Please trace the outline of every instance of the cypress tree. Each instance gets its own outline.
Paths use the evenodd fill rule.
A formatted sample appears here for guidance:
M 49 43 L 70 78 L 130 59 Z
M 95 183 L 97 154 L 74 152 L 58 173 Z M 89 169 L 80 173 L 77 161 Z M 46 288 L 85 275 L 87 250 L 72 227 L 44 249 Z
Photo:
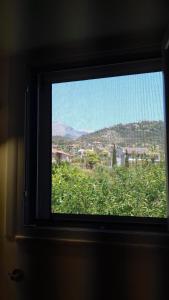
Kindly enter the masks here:
M 116 152 L 116 148 L 114 143 L 112 154 L 112 166 L 116 165 L 117 163 Z
M 129 167 L 129 156 L 126 148 L 125 159 L 125 166 L 128 167 Z

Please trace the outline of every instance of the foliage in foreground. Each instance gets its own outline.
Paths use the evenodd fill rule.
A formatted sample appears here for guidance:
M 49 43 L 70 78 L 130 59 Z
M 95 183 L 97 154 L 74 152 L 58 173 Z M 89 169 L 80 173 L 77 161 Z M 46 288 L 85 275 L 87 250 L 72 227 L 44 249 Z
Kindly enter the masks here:
M 52 167 L 52 211 L 56 213 L 90 214 L 110 215 L 133 216 L 158 217 L 166 217 L 166 183 L 165 168 L 163 163 L 133 166 L 126 168 L 125 166 L 115 167 L 112 170 L 102 166 L 97 167 L 93 170 L 87 170 L 79 167 L 63 163 L 59 165 L 54 164 Z

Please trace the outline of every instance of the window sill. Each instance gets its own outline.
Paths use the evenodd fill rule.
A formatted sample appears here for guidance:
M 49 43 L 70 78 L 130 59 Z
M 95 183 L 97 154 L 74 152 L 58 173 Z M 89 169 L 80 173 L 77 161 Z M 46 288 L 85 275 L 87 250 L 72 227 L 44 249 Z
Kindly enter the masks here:
M 123 229 L 121 228 L 107 229 L 102 227 L 98 228 L 66 227 L 57 227 L 30 226 L 26 226 L 24 232 L 20 234 L 15 234 L 15 240 L 18 242 L 37 241 L 52 242 L 61 244 L 90 245 L 104 245 L 109 244 L 125 246 L 131 245 L 129 246 L 160 247 L 169 247 L 169 233 L 167 230 L 167 219 L 157 230 L 157 226 L 151 226 L 150 228 L 148 225 L 146 229 L 141 226 L 136 226 L 132 229 L 128 227 Z

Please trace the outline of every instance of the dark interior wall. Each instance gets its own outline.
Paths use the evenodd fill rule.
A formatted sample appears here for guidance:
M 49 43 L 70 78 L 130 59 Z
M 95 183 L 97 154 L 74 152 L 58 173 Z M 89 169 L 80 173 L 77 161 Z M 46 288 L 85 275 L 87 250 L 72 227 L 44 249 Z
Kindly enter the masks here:
M 8 288 L 7 293 L 15 299 L 72 299 L 101 299 L 118 297 L 118 299 L 150 299 L 152 300 L 168 298 L 168 250 L 164 248 L 139 245 L 139 246 L 130 245 L 126 246 L 122 245 L 85 243 L 61 243 L 38 241 L 17 242 L 17 263 L 25 270 L 25 278 L 23 282 L 18 283 L 10 282 L 6 275 L 6 282 L 3 280 L 4 286 Z M 5 265 L 9 267 L 12 262 L 10 259 L 10 263 Z
M 1 273 L 1 299 L 73 299 L 103 299 L 108 298 L 129 299 L 134 300 L 149 299 L 153 300 L 160 299 L 168 299 L 168 273 L 167 269 L 169 265 L 168 258 L 168 249 L 157 247 L 127 245 L 128 247 L 108 244 L 95 244 L 65 243 L 56 243 L 40 241 L 24 241 L 17 243 L 6 242 L 3 246 L 3 266 Z M 22 282 L 14 282 L 10 280 L 7 272 L 17 265 L 24 270 L 25 276 Z
M 4 64 L 3 75 L 4 73 L 2 89 L 3 94 L 2 108 L 7 106 L 6 113 L 6 118 L 2 120 L 3 127 L 2 146 L 5 141 L 3 152 L 5 159 L 1 169 L 3 180 L 1 195 L 1 212 L 2 220 L 1 224 L 0 257 L 1 276 L 0 285 L 2 300 L 15 299 L 59 299 L 63 300 L 100 299 L 118 297 L 118 299 L 147 299 L 152 300 L 168 298 L 169 252 L 167 237 L 163 239 L 158 235 L 142 233 L 129 234 L 121 233 L 110 233 L 100 238 L 98 234 L 91 233 L 87 235 L 82 232 L 77 236 L 65 231 L 61 232 L 52 239 L 47 236 L 43 238 L 26 238 L 23 229 L 23 202 L 24 172 L 24 124 L 25 92 L 30 76 L 30 66 L 45 66 L 51 62 L 51 57 L 44 61 L 44 56 L 32 52 L 28 55 L 15 55 L 8 57 Z M 11 281 L 9 274 L 15 267 L 24 270 L 24 279 L 20 282 Z M 53 58 L 52 63 L 58 61 Z M 75 59 L 79 65 L 79 58 Z
M 66 0 L 60 0 L 56 1 L 50 0 L 47 2 L 44 0 L 39 1 L 27 0 L 23 1 L 19 0 L 14 1 L 8 0 L 2 0 L 0 6 L 0 38 L 0 49 L 6 51 L 16 51 L 40 48 L 48 46 L 52 47 L 57 45 L 62 47 L 70 45 L 81 44 L 84 48 L 95 46 L 105 48 L 115 48 L 118 50 L 121 48 L 130 49 L 134 47 L 140 48 L 146 46 L 159 46 L 165 32 L 168 21 L 168 14 L 169 4 L 167 0 L 148 0 L 136 1 L 129 0 L 125 1 L 115 1 L 110 0 L 104 1 L 72 0 L 71 3 Z
M 2 54 L 0 58 L 0 120 L 1 124 L 0 137 L 0 279 L 0 299 L 5 300 L 42 299 L 75 300 L 116 298 L 121 299 L 155 300 L 168 299 L 169 258 L 168 235 L 164 239 L 154 234 L 138 233 L 134 235 L 117 233 L 118 238 L 114 238 L 114 232 L 104 236 L 100 239 L 98 235 L 90 234 L 90 240 L 82 231 L 76 238 L 68 232 L 60 232 L 55 239 L 32 239 L 25 236 L 23 228 L 23 200 L 24 178 L 24 132 L 25 90 L 29 83 L 31 67 L 46 68 L 53 66 L 75 65 L 104 63 L 159 56 L 161 42 L 167 23 L 167 1 L 142 1 L 138 4 L 127 0 L 124 5 L 113 1 L 99 3 L 82 1 L 72 1 L 71 8 L 66 1 L 57 1 L 57 6 L 50 0 L 46 6 L 45 1 L 19 1 L 13 2 L 8 0 L 4 2 L 1 24 L 1 44 Z M 9 274 L 14 268 L 21 268 L 24 272 L 24 280 L 20 282 L 11 281 Z

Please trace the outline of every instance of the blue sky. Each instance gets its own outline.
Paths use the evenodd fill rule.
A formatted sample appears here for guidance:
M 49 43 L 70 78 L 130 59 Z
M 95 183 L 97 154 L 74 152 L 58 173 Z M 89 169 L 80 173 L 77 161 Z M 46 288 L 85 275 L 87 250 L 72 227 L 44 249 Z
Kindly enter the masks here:
M 62 83 L 57 83 L 52 85 L 52 122 L 61 122 L 78 130 L 93 131 L 106 127 L 121 123 L 125 124 L 132 122 L 138 122 L 144 120 L 164 120 L 163 97 L 163 83 L 162 72 L 155 72 L 153 73 L 149 73 L 133 75 L 122 76 L 100 79 L 78 81 Z

